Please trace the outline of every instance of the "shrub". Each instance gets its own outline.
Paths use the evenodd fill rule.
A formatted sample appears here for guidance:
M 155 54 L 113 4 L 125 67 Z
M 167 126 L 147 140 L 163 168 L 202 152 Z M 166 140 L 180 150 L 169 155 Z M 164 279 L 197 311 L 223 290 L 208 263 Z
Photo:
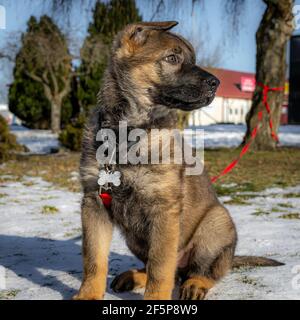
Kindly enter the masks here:
M 85 122 L 85 118 L 86 117 L 81 114 L 79 117 L 74 120 L 73 120 L 71 124 L 66 125 L 65 129 L 60 133 L 59 138 L 60 143 L 65 147 L 73 151 L 80 151 L 83 131 L 84 126 Z
M 16 138 L 14 135 L 9 132 L 9 128 L 7 123 L 5 119 L 0 115 L 0 162 L 7 160 L 12 150 L 13 151 L 21 150 L 24 148 L 17 143 Z

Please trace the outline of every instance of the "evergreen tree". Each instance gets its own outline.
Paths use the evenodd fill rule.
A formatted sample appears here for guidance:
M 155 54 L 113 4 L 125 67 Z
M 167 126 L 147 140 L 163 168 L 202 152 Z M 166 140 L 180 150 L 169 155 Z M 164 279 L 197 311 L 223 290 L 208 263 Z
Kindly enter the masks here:
M 134 0 L 112 0 L 107 4 L 97 1 L 93 14 L 93 20 L 90 24 L 88 30 L 88 35 L 81 50 L 81 66 L 79 69 L 80 76 L 78 97 L 81 103 L 82 108 L 86 113 L 92 107 L 96 105 L 97 95 L 101 85 L 101 80 L 106 66 L 111 44 L 115 35 L 128 24 L 139 21 L 141 20 Z
M 90 24 L 88 30 L 88 35 L 84 42 L 81 52 L 81 64 L 77 71 L 79 75 L 77 99 L 78 99 L 81 111 L 80 115 L 70 123 L 60 135 L 60 140 L 63 145 L 72 150 L 80 150 L 83 125 L 90 109 L 96 105 L 97 101 L 97 95 L 101 86 L 101 80 L 106 67 L 111 46 L 114 36 L 128 24 L 140 21 L 142 20 L 138 13 L 134 0 L 112 0 L 106 4 L 97 0 L 93 13 L 93 20 Z
M 61 117 L 65 123 L 72 116 L 72 107 L 68 95 L 70 91 L 70 85 L 72 73 L 71 66 L 71 57 L 68 50 L 66 40 L 58 28 L 48 16 L 42 16 L 39 22 L 33 16 L 29 19 L 27 31 L 21 38 L 22 45 L 20 50 L 16 57 L 14 73 L 14 80 L 9 91 L 9 109 L 18 116 L 27 126 L 35 128 L 51 128 L 53 132 L 59 132 L 61 124 Z

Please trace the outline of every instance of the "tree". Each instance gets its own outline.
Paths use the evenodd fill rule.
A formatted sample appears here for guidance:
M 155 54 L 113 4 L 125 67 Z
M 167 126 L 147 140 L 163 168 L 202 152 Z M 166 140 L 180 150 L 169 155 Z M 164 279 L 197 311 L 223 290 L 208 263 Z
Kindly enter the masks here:
M 28 77 L 25 73 L 21 71 L 17 68 L 15 68 L 13 76 L 14 76 L 14 80 L 9 89 L 8 100 L 9 98 L 9 107 L 10 111 L 14 113 L 17 117 L 21 119 L 23 124 L 27 127 L 35 129 L 48 129 L 50 126 L 50 122 L 49 120 L 51 112 L 51 106 L 49 102 L 45 97 L 42 85 Z
M 106 4 L 99 1 L 97 1 L 93 12 L 93 20 L 90 24 L 88 30 L 88 35 L 84 42 L 81 52 L 81 65 L 79 69 L 79 90 L 78 97 L 81 103 L 82 108 L 86 113 L 92 107 L 96 105 L 97 95 L 101 85 L 101 80 L 107 64 L 111 44 L 115 35 L 128 24 L 139 21 L 141 20 L 134 0 L 112 0 Z
M 256 34 L 257 51 L 256 56 L 256 80 L 258 85 L 259 83 L 273 87 L 284 87 L 286 76 L 286 51 L 287 43 L 291 36 L 293 29 L 293 20 L 292 9 L 294 0 L 263 0 L 267 7 L 259 27 Z M 263 89 L 257 85 L 254 94 L 251 108 L 246 118 L 247 128 L 243 143 L 245 143 L 250 139 L 252 130 L 258 124 L 258 111 L 264 110 L 263 99 Z M 268 122 L 268 117 L 265 111 L 262 121 L 263 126 L 260 130 L 252 144 L 254 148 L 259 150 L 274 149 L 277 143 L 272 138 Z M 283 91 L 277 91 L 268 93 L 268 101 L 270 105 L 274 133 L 277 133 L 280 123 L 281 107 L 283 103 Z
M 42 87 L 43 95 L 34 99 L 33 109 L 38 109 L 37 105 L 40 99 L 44 108 L 40 108 L 39 112 L 47 112 L 47 102 L 50 106 L 51 114 L 51 130 L 56 133 L 60 132 L 63 100 L 69 95 L 72 74 L 71 59 L 65 38 L 58 28 L 48 16 L 42 16 L 39 22 L 32 16 L 28 23 L 28 29 L 26 33 L 22 35 L 22 46 L 16 57 L 16 61 L 14 73 L 15 75 L 15 81 L 12 86 L 10 92 L 11 101 L 10 105 L 13 112 L 23 100 L 25 96 L 18 97 L 18 85 L 22 82 L 32 80 L 22 88 L 27 88 L 26 92 L 27 94 L 30 86 L 37 88 L 37 92 L 39 95 Z M 13 104 L 17 99 L 17 107 Z
M 257 83 L 261 83 L 273 87 L 283 87 L 285 82 L 286 68 L 286 51 L 287 43 L 291 36 L 293 28 L 293 20 L 292 9 L 294 0 L 262 0 L 267 6 L 256 35 L 257 51 L 256 58 L 256 77 Z M 227 14 L 226 21 L 230 21 L 233 33 L 237 34 L 239 29 L 239 19 L 242 17 L 245 6 L 246 0 L 228 0 L 224 2 L 224 8 Z M 243 143 L 249 140 L 251 133 L 257 122 L 257 115 L 259 110 L 263 110 L 262 98 L 263 92 L 262 88 L 257 86 L 253 96 L 253 101 L 252 106 L 246 118 L 247 128 Z M 263 126 L 260 130 L 253 143 L 253 147 L 257 149 L 275 149 L 276 143 L 272 138 L 266 113 L 264 113 Z M 272 118 L 274 123 L 274 132 L 277 133 L 279 126 L 280 114 L 281 106 L 283 102 L 283 92 L 270 92 L 268 98 L 271 109 Z M 156 1 L 157 5 L 153 18 L 163 8 L 169 6 L 164 6 L 164 0 Z M 181 2 L 175 2 L 175 4 L 181 5 Z M 197 2 L 193 0 L 193 5 Z M 203 4 L 206 2 L 201 0 Z
M 78 89 L 77 98 L 79 102 L 81 113 L 64 129 L 60 135 L 60 140 L 63 145 L 72 150 L 76 150 L 80 149 L 83 126 L 86 118 L 89 113 L 90 109 L 97 105 L 97 95 L 101 86 L 101 81 L 107 64 L 111 46 L 114 36 L 129 23 L 137 22 L 141 20 L 134 0 L 112 0 L 106 4 L 97 0 L 93 13 L 93 19 L 88 28 L 88 35 L 84 42 L 81 52 L 81 64 L 77 71 L 78 77 Z M 68 6 L 68 0 L 58 0 L 63 3 Z

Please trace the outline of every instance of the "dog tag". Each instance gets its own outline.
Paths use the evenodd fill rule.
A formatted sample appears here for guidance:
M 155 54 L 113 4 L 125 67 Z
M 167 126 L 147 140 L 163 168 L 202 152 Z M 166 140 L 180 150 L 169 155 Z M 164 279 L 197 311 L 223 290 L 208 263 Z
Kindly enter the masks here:
M 98 184 L 101 186 L 108 185 L 106 184 L 111 183 L 115 186 L 119 186 L 121 183 L 120 179 L 121 175 L 122 174 L 118 171 L 112 172 L 108 172 L 104 170 L 100 170 L 99 175 Z

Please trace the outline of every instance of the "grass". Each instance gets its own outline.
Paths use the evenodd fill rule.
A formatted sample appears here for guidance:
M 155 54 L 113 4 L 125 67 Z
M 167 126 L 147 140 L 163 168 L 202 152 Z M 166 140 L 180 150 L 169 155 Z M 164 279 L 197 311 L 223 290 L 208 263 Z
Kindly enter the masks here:
M 0 291 L 0 300 L 6 300 L 14 298 L 15 296 L 21 291 L 16 289 L 14 290 L 8 290 Z
M 286 198 L 300 198 L 300 193 L 286 193 L 288 194 L 284 194 L 283 197 Z
M 65 188 L 71 191 L 77 192 L 80 191 L 80 184 L 71 180 L 71 173 L 79 170 L 79 153 L 65 153 L 63 154 L 58 154 L 43 156 L 25 156 L 6 162 L 5 165 L 0 167 L 0 184 L 7 182 L 6 178 L 1 177 L 1 175 L 9 175 L 13 176 L 14 181 L 22 181 L 23 176 L 41 177 L 46 181 L 50 182 L 61 188 Z M 10 177 L 10 181 L 12 181 Z
M 258 282 L 256 280 L 245 275 L 241 277 L 240 281 L 245 284 L 256 286 L 257 286 Z
M 281 148 L 276 151 L 265 151 L 249 152 L 241 159 L 236 167 L 228 174 L 220 178 L 214 185 L 219 196 L 226 195 L 234 195 L 233 203 L 237 203 L 241 204 L 245 200 L 250 199 L 252 195 L 236 195 L 237 192 L 259 192 L 270 187 L 281 187 L 294 186 L 300 183 L 300 172 L 299 168 L 300 158 L 300 149 L 292 148 Z M 50 182 L 59 187 L 77 192 L 81 190 L 79 182 L 72 180 L 72 172 L 78 172 L 79 164 L 79 153 L 69 153 L 58 154 L 43 156 L 25 156 L 6 162 L 5 165 L 0 167 L 0 184 L 6 182 L 7 178 L 2 176 L 10 176 L 9 181 L 22 181 L 24 175 L 36 177 L 41 177 L 46 181 Z M 217 150 L 205 150 L 205 164 L 211 176 L 219 174 L 232 160 L 237 158 L 239 153 L 239 149 L 219 149 Z M 299 194 L 290 193 L 284 196 L 288 198 L 299 197 Z
M 64 236 L 65 237 L 69 238 L 70 237 L 74 237 L 80 235 L 82 230 L 81 228 L 76 228 L 70 231 L 65 233 Z
M 293 208 L 295 207 L 291 204 L 287 203 L 278 203 L 278 207 L 279 206 L 283 208 Z
M 287 213 L 289 214 L 284 214 L 280 216 L 279 217 L 279 218 L 286 219 L 293 219 L 291 220 L 296 219 L 300 219 L 300 213 Z
M 258 192 L 269 187 L 284 187 L 296 185 L 300 183 L 300 172 L 299 168 L 300 158 L 300 149 L 292 148 L 281 148 L 273 152 L 271 151 L 263 151 L 249 152 L 241 159 L 236 167 L 228 174 L 220 178 L 215 184 L 217 190 L 219 195 L 227 195 L 238 191 L 249 192 Z M 219 174 L 230 162 L 238 157 L 240 149 L 219 149 L 217 150 L 205 150 L 205 160 L 207 168 L 212 176 Z M 237 186 L 230 188 L 221 186 L 224 184 L 229 184 L 235 182 Z
M 249 203 L 244 200 L 243 197 L 237 196 L 232 196 L 232 198 L 230 200 L 226 201 L 224 201 L 224 204 L 231 205 L 249 205 Z
M 56 207 L 52 206 L 50 206 L 46 205 L 42 207 L 42 214 L 55 214 L 59 212 L 59 211 Z
M 263 216 L 268 215 L 271 213 L 266 211 L 265 211 L 261 209 L 256 209 L 254 213 L 252 213 L 252 215 L 257 216 Z
M 271 210 L 271 212 L 276 213 L 281 212 L 285 212 L 287 211 L 280 209 L 282 208 L 272 207 Z

